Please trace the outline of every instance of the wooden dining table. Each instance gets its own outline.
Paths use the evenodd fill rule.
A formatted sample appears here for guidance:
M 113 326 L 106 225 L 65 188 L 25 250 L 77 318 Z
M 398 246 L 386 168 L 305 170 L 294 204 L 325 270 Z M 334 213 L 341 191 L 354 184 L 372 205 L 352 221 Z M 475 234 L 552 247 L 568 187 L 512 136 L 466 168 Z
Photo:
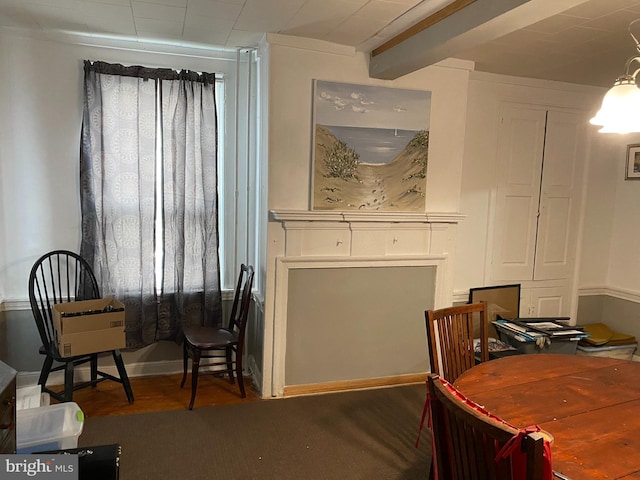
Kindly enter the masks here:
M 572 480 L 593 479 L 640 479 L 640 362 L 582 355 L 548 354 L 527 354 L 502 358 L 482 363 L 465 372 L 454 382 L 454 386 L 468 398 L 516 427 L 538 425 L 552 436 L 551 444 L 553 469 Z

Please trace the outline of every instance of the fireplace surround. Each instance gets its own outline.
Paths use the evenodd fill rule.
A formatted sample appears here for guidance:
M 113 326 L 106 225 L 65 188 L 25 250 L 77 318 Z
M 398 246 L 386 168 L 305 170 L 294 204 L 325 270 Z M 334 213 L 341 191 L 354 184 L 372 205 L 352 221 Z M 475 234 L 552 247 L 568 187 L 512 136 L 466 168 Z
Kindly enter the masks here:
M 273 286 L 273 304 L 266 308 L 263 383 L 265 394 L 277 397 L 289 395 L 421 381 L 429 369 L 424 324 L 424 310 L 449 305 L 452 301 L 452 258 L 455 253 L 456 226 L 465 216 L 457 213 L 411 213 L 331 212 L 272 210 L 270 214 L 271 227 L 280 229 L 274 237 L 275 267 L 269 277 Z M 390 306 L 400 302 L 397 316 Z M 341 332 L 335 336 L 327 332 Z M 329 342 L 337 337 L 341 341 Z

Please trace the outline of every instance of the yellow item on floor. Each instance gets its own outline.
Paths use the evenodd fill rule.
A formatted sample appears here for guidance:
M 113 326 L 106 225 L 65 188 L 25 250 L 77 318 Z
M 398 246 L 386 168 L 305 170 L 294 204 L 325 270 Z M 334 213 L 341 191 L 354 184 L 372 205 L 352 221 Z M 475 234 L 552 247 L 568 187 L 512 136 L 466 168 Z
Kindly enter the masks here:
M 590 336 L 581 340 L 582 343 L 594 346 L 598 346 L 627 345 L 637 342 L 634 336 L 614 331 L 606 325 L 602 323 L 584 324 L 584 329 Z
M 607 343 L 606 346 L 622 345 L 626 345 L 636 343 L 636 339 L 633 335 L 625 334 L 618 332 L 614 331 L 613 335 Z

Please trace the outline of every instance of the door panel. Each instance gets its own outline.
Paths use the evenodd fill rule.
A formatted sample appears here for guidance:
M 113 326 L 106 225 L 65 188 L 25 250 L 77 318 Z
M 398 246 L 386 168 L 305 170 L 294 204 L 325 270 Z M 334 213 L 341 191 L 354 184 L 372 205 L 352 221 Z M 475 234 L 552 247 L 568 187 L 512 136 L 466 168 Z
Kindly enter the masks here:
M 581 115 L 571 112 L 548 111 L 545 143 L 540 203 L 540 212 L 534 274 L 534 280 L 558 279 L 569 278 L 573 273 L 579 216 L 578 204 L 580 197 L 579 186 L 581 185 L 582 171 L 580 158 L 582 149 L 585 120 Z
M 545 129 L 546 111 L 533 109 L 529 106 L 506 103 L 502 105 L 497 164 L 498 186 L 496 191 L 495 236 L 493 240 L 491 276 L 492 280 L 503 281 L 529 279 L 533 278 L 536 233 Z
M 568 308 L 570 304 L 569 289 L 565 286 L 561 287 L 537 288 L 530 288 L 530 297 L 531 307 L 529 311 L 532 317 L 558 317 L 569 316 L 571 313 Z

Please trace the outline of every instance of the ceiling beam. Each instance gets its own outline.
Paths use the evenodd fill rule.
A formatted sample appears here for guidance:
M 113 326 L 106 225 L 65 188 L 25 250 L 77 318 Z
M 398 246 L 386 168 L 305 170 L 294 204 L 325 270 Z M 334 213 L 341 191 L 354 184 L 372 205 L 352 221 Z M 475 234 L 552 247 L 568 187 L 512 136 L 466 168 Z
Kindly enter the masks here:
M 588 0 L 475 0 L 451 13 L 444 15 L 440 11 L 415 25 L 372 51 L 369 61 L 369 74 L 371 78 L 394 79 L 451 57 L 455 57 L 456 53 L 500 37 L 583 3 Z M 422 28 L 416 28 L 421 23 L 428 26 Z M 452 3 L 457 4 L 458 0 Z
M 371 55 L 376 56 L 393 47 L 401 43 L 405 40 L 417 34 L 467 6 L 477 0 L 454 0 L 443 8 L 423 19 L 379 46 L 372 50 Z

